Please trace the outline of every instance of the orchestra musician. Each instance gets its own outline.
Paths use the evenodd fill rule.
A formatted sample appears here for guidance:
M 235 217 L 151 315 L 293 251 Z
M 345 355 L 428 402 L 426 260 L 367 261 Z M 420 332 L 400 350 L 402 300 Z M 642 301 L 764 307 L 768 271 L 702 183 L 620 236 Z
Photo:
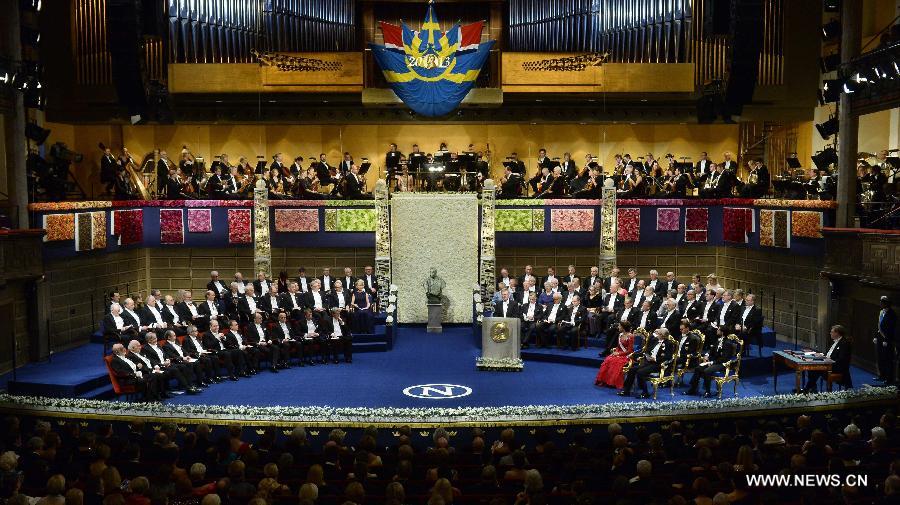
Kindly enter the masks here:
M 695 171 L 698 177 L 703 178 L 709 175 L 712 171 L 712 162 L 708 158 L 708 153 L 704 151 L 700 153 L 700 159 L 697 161 Z
M 206 184 L 205 191 L 210 198 L 219 199 L 225 198 L 225 184 L 222 173 L 222 164 L 214 164 L 212 168 L 213 173 L 207 181 Z
M 572 160 L 570 152 L 565 152 L 561 164 L 563 174 L 570 183 L 579 175 L 578 168 L 574 160 Z
M 512 167 L 508 165 L 505 168 L 505 173 L 501 180 L 501 189 L 496 198 L 507 199 L 516 198 L 521 196 L 521 189 L 523 185 L 522 176 L 512 171 Z
M 156 169 L 157 171 L 157 195 L 166 195 L 170 174 L 174 172 L 175 165 L 168 159 L 167 150 L 159 150 L 158 154 L 159 158 Z
M 644 194 L 644 178 L 636 169 L 634 164 L 630 162 L 630 155 L 626 154 L 623 158 L 624 167 L 617 189 L 617 198 L 630 198 Z
M 836 184 L 833 177 L 829 173 L 827 168 L 821 168 L 817 171 L 812 169 L 810 173 L 810 178 L 807 183 L 808 193 L 817 195 L 820 200 L 834 200 L 836 193 Z M 876 166 L 870 167 L 880 173 L 880 167 Z
M 770 183 L 770 175 L 767 167 L 758 159 L 752 159 L 748 161 L 749 171 L 746 182 L 738 180 L 739 194 L 742 198 L 760 198 L 765 195 L 768 191 Z
M 99 145 L 103 153 L 101 160 L 100 180 L 105 186 L 105 192 L 108 194 L 112 193 L 116 183 L 116 177 L 119 171 L 123 169 L 123 165 L 113 156 L 110 148 L 101 143 Z
M 602 195 L 601 193 L 604 181 L 602 173 L 602 167 L 594 162 L 592 167 L 586 168 L 588 175 L 583 185 L 578 183 L 572 186 L 580 186 L 580 189 L 572 193 L 574 198 L 585 199 L 600 199 Z
M 565 196 L 566 186 L 566 182 L 561 171 L 561 167 L 558 165 L 553 168 L 553 170 L 546 181 L 539 187 L 540 193 L 534 196 L 537 198 L 559 198 Z
M 396 143 L 391 143 L 388 151 L 385 156 L 385 167 L 387 172 L 387 176 L 389 180 L 394 178 L 398 169 L 400 166 L 400 162 L 404 155 L 398 150 Z

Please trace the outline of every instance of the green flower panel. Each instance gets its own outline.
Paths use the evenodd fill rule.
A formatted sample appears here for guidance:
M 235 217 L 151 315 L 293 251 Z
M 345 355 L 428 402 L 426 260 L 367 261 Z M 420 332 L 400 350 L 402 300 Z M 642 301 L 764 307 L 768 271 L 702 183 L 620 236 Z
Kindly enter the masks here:
M 377 220 L 375 209 L 325 209 L 325 231 L 330 232 L 375 232 Z
M 495 228 L 497 232 L 521 232 L 544 231 L 544 209 L 496 209 L 495 220 Z

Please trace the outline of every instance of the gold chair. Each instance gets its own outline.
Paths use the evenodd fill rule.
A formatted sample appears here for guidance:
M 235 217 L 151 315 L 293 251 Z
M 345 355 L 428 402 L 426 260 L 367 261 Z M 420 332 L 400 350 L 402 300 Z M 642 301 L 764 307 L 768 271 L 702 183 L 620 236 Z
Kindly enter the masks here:
M 632 367 L 640 365 L 643 360 L 644 356 L 647 351 L 650 340 L 650 335 L 644 328 L 639 328 L 633 332 L 636 339 L 639 335 L 641 338 L 641 342 L 639 346 L 639 351 L 633 352 L 629 355 L 628 361 L 623 368 L 623 374 L 627 374 Z
M 677 343 L 670 334 L 666 340 L 672 345 L 676 346 L 674 355 L 667 361 L 660 364 L 660 370 L 647 379 L 653 386 L 653 399 L 657 400 L 657 393 L 660 386 L 668 382 L 674 385 L 675 377 L 675 370 L 679 355 L 679 351 Z M 674 396 L 674 388 L 672 387 L 669 392 Z
M 692 330 L 688 336 L 693 347 L 694 351 L 686 355 L 682 366 L 676 366 L 674 373 L 676 380 L 671 383 L 671 392 L 673 396 L 676 384 L 681 384 L 684 374 L 696 367 L 699 363 L 700 358 L 702 354 L 705 341 L 705 336 L 700 330 Z
M 738 338 L 735 334 L 729 334 L 727 339 L 736 343 L 737 347 L 735 356 L 729 363 L 725 364 L 725 369 L 722 377 L 714 377 L 717 387 L 717 396 L 721 400 L 724 383 L 733 382 L 734 395 L 737 396 L 737 388 L 740 380 L 739 376 L 744 342 Z

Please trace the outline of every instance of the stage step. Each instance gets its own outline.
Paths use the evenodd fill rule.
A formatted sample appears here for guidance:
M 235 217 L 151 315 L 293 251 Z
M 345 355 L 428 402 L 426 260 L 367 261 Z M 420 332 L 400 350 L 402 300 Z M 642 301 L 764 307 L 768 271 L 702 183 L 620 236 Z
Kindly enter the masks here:
M 358 342 L 354 341 L 352 347 L 353 353 L 387 352 L 388 350 L 388 343 L 384 341 L 364 342 Z

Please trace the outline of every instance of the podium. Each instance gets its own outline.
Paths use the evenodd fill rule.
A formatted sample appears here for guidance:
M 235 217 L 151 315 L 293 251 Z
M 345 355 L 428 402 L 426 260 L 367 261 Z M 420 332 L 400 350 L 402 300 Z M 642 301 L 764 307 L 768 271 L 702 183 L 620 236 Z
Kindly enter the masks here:
M 484 317 L 482 324 L 482 355 L 476 359 L 476 365 L 479 370 L 504 371 L 522 371 L 524 364 L 520 357 L 520 326 L 521 322 L 518 318 Z

